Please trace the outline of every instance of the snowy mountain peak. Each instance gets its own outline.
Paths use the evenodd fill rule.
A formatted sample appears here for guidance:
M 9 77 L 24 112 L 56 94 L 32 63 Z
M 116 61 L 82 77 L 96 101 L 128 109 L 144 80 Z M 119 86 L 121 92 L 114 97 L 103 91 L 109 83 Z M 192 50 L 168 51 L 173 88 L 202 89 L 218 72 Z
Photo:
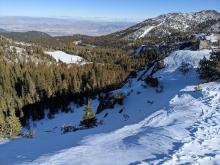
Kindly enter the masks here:
M 119 36 L 123 36 L 123 34 L 127 34 L 124 38 L 133 39 L 142 38 L 148 36 L 164 36 L 169 35 L 173 32 L 204 32 L 202 31 L 211 32 L 220 32 L 219 23 L 220 15 L 217 11 L 213 10 L 204 10 L 199 12 L 185 13 L 170 13 L 158 16 L 159 17 L 148 19 L 124 31 L 118 33 Z
M 188 13 L 171 13 L 163 15 L 160 16 L 156 18 L 156 20 L 165 21 L 172 21 L 170 20 L 182 22 L 187 21 L 189 21 L 185 23 L 189 23 L 192 22 L 197 23 L 209 20 L 216 20 L 220 18 L 220 14 L 216 11 L 212 10 L 204 10 L 204 11 Z M 147 19 L 146 22 L 148 21 Z

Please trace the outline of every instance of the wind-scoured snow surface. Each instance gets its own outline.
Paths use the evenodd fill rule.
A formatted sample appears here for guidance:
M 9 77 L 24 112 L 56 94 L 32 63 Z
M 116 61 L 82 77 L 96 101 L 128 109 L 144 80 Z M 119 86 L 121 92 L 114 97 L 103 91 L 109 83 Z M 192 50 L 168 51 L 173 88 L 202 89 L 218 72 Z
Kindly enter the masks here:
M 62 135 L 53 127 L 66 123 L 72 123 L 77 124 L 80 120 L 82 108 L 76 108 L 74 114 L 58 114 L 54 120 L 39 122 L 36 128 L 37 133 L 35 138 L 29 140 L 23 139 L 14 141 L 0 145 L 0 153 L 8 153 L 5 155 L 0 154 L 0 163 L 5 164 L 56 165 L 86 165 L 90 164 L 97 165 L 111 165 L 166 164 L 220 164 L 220 82 L 203 83 L 198 79 L 198 75 L 196 71 L 200 59 L 210 56 L 210 51 L 204 50 L 202 51 L 177 51 L 172 53 L 165 60 L 166 67 L 154 75 L 160 78 L 160 85 L 164 86 L 164 91 L 160 93 L 156 92 L 154 88 L 147 87 L 143 87 L 144 82 L 138 81 L 134 77 L 131 87 L 127 84 L 119 90 L 114 91 L 114 93 L 123 92 L 127 94 L 125 101 L 124 106 L 117 106 L 113 109 L 107 110 L 96 117 L 103 120 L 104 124 L 96 128 Z M 191 67 L 190 71 L 186 74 L 182 74 L 178 69 L 183 62 L 187 62 Z M 98 100 L 93 100 L 93 109 L 97 107 Z M 52 133 L 46 133 L 43 131 L 52 129 Z M 103 117 L 106 112 L 110 114 L 105 118 Z M 120 115 L 119 110 L 124 108 L 124 110 Z M 129 115 L 127 119 L 123 118 L 124 115 Z
M 72 64 L 83 64 L 85 63 L 85 59 L 82 58 L 82 57 L 74 55 L 68 54 L 62 51 L 54 51 L 50 52 L 44 52 L 47 54 L 53 57 L 57 62 L 62 61 L 63 63 Z

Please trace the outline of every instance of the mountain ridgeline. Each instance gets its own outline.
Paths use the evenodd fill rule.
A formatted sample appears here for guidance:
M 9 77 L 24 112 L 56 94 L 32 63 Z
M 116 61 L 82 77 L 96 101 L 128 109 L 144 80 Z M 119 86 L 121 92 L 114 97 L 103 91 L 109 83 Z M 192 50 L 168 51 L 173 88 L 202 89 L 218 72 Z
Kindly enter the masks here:
M 211 10 L 207 10 L 205 11 L 198 12 L 192 13 L 172 13 L 159 16 L 155 18 L 148 19 L 126 30 L 114 33 L 113 35 L 117 36 L 121 38 L 130 39 L 130 40 L 147 37 L 154 37 L 154 36 L 158 37 L 162 37 L 171 35 L 173 33 L 177 33 L 182 32 L 195 34 L 196 33 L 203 33 L 201 32 L 208 33 L 206 32 L 213 33 L 219 33 L 220 31 L 220 15 L 217 11 Z
M 178 35 L 203 33 L 220 33 L 220 13 L 214 10 L 205 10 L 200 12 L 184 13 L 172 13 L 161 15 L 155 18 L 151 18 L 144 21 L 125 30 L 110 34 L 97 37 L 95 36 L 78 35 L 68 36 L 51 37 L 45 33 L 33 31 L 29 32 L 5 32 L 5 30 L 3 34 L 0 30 L 1 35 L 11 38 L 18 41 L 35 43 L 44 45 L 46 41 L 51 45 L 69 44 L 75 41 L 82 41 L 81 44 L 87 44 L 99 46 L 118 47 L 122 47 L 127 45 L 131 43 L 144 42 L 149 42 L 149 40 L 159 40 L 158 43 L 165 38 L 169 37 L 173 35 Z

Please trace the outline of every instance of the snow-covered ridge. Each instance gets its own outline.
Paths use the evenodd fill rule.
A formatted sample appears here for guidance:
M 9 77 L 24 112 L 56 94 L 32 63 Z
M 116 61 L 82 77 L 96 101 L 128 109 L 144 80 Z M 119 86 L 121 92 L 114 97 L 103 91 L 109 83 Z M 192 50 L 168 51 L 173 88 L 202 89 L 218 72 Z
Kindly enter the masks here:
M 61 61 L 68 64 L 85 64 L 85 59 L 79 56 L 68 54 L 62 51 L 48 51 L 44 53 L 47 54 L 53 57 L 57 62 Z
M 144 37 L 149 35 L 169 35 L 173 30 L 183 32 L 190 32 L 194 31 L 198 32 L 198 25 L 205 23 L 207 23 L 206 26 L 206 32 L 213 33 L 211 32 L 215 33 L 220 32 L 219 24 L 220 14 L 217 12 L 212 10 L 208 10 L 206 11 L 197 12 L 189 13 L 171 13 L 162 15 L 155 18 L 148 19 L 137 25 L 130 28 L 132 32 L 125 37 L 126 38 L 131 38 L 135 39 Z M 208 21 L 213 21 L 212 23 Z M 203 30 L 205 29 L 199 29 L 199 30 Z M 123 31 L 121 33 L 123 36 Z

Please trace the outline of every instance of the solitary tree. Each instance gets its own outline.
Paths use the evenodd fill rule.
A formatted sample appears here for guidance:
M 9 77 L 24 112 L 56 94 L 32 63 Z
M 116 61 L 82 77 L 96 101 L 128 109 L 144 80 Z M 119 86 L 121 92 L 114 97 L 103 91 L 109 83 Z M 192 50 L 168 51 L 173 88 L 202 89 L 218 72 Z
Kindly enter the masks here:
M 87 127 L 85 128 L 90 128 L 96 126 L 97 120 L 95 115 L 92 109 L 92 106 L 90 101 L 89 101 L 87 106 L 85 107 L 84 112 L 83 118 L 80 125 L 83 126 Z

